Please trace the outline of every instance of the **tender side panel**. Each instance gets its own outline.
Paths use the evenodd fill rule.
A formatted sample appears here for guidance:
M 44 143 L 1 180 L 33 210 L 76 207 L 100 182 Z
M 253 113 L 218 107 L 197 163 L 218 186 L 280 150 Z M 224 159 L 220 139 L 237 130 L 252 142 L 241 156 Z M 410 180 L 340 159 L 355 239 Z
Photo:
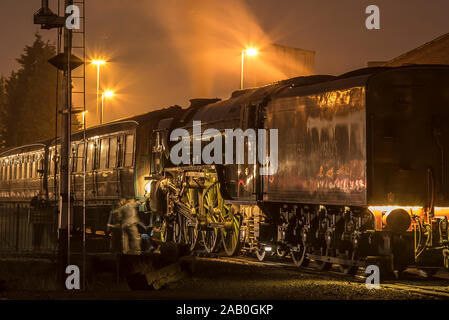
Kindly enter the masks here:
M 449 182 L 448 178 L 449 158 L 449 67 L 430 66 L 405 68 L 382 73 L 372 78 L 368 84 L 367 109 L 369 127 L 368 131 L 369 139 L 373 142 L 369 152 L 369 157 L 371 165 L 369 171 L 369 204 L 376 206 L 389 206 L 393 205 L 412 206 L 425 206 L 429 204 L 432 198 L 432 179 L 434 183 L 434 196 L 435 206 L 449 207 Z
M 278 147 L 278 169 L 276 174 L 264 177 L 264 199 L 270 201 L 289 201 L 305 203 L 310 203 L 352 205 L 366 205 L 366 146 L 365 91 L 364 87 L 359 85 L 335 90 L 323 90 L 305 95 L 282 97 L 273 100 L 267 107 L 266 128 L 279 130 Z

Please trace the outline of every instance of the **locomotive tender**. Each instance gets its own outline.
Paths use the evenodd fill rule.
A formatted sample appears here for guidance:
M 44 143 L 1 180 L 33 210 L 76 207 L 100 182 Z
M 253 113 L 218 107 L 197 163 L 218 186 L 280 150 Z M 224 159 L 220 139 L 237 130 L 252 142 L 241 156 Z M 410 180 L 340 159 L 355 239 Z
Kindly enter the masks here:
M 144 214 L 153 216 L 154 227 L 160 230 L 161 240 L 187 243 L 192 251 L 201 248 L 209 252 L 223 251 L 228 255 L 254 251 L 260 260 L 271 249 L 281 255 L 290 255 L 297 266 L 307 266 L 312 259 L 321 270 L 328 270 L 334 263 L 345 273 L 355 273 L 360 266 L 377 263 L 384 272 L 401 271 L 412 264 L 434 273 L 439 266 L 449 267 L 448 217 L 449 213 L 449 185 L 446 152 L 449 146 L 449 129 L 444 126 L 449 117 L 449 66 L 423 65 L 391 68 L 384 67 L 362 69 L 339 76 L 314 76 L 294 78 L 263 87 L 234 92 L 229 100 L 209 99 L 193 99 L 189 108 L 172 107 L 88 129 L 86 133 L 87 141 L 83 143 L 83 132 L 72 135 L 72 191 L 76 229 L 82 209 L 83 161 L 86 161 L 86 184 L 87 224 L 90 235 L 103 235 L 111 206 L 120 198 L 142 198 L 146 192 L 152 194 Z M 216 129 L 224 135 L 225 129 L 278 129 L 277 171 L 270 175 L 260 175 L 261 164 L 248 162 L 237 164 L 210 164 L 174 165 L 170 160 L 170 150 L 177 141 L 172 136 L 173 130 L 181 128 L 190 132 L 190 143 L 199 138 L 193 134 L 193 122 L 201 121 L 201 130 Z M 56 153 L 58 140 L 7 150 L 0 154 L 0 202 L 29 199 L 43 188 L 53 197 L 57 194 L 58 169 Z

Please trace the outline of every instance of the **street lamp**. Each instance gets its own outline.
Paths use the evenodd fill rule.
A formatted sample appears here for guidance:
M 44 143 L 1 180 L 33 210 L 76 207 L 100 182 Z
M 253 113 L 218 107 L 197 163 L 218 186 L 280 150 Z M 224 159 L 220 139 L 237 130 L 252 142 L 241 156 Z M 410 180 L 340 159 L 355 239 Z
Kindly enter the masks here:
M 100 124 L 103 124 L 104 108 L 104 99 L 112 98 L 115 94 L 113 91 L 109 90 L 105 90 L 102 94 L 101 99 L 101 111 Z
M 245 55 L 248 56 L 254 56 L 258 55 L 259 52 L 258 49 L 254 48 L 248 48 L 242 50 L 241 59 L 241 82 L 240 89 L 243 90 L 244 88 L 244 61 Z
M 97 67 L 97 82 L 96 101 L 96 112 L 97 118 L 98 120 L 99 105 L 99 101 L 100 75 L 100 66 L 101 66 L 107 63 L 103 60 L 92 60 L 92 64 L 96 65 Z

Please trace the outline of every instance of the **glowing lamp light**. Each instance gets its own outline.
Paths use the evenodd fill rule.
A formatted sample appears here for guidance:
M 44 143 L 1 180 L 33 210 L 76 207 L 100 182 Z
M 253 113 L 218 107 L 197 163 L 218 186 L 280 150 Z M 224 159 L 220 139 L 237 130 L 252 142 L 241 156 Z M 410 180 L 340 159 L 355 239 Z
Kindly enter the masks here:
M 245 50 L 246 55 L 251 56 L 256 56 L 258 54 L 258 50 L 255 48 L 249 48 Z
M 106 64 L 106 61 L 102 60 L 95 60 L 97 59 L 91 61 L 93 65 L 94 64 L 98 66 Z
M 104 95 L 106 98 L 110 98 L 114 96 L 115 94 L 114 92 L 110 90 L 106 90 L 104 93 Z

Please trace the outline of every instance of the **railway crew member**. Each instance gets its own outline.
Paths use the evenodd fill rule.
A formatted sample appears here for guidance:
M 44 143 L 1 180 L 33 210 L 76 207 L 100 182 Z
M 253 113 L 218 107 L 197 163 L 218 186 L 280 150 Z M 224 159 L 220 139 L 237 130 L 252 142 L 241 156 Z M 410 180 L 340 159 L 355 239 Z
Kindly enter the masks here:
M 148 197 L 147 194 L 144 199 L 140 200 L 136 200 L 132 199 L 127 202 L 124 198 L 119 202 L 120 207 L 112 212 L 113 218 L 113 222 L 110 226 L 117 227 L 119 222 L 120 226 L 119 232 L 121 233 L 122 253 L 126 254 L 135 255 L 139 255 L 141 252 L 141 239 L 139 231 L 137 226 L 140 221 L 138 214 L 138 209 L 141 204 L 147 201 Z

